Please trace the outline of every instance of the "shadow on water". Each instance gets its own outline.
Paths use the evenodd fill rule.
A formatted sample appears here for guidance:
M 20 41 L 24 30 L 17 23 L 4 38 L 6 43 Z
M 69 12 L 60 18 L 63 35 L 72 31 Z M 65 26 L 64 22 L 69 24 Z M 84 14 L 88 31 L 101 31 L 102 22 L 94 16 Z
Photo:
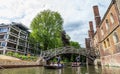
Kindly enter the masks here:
M 83 66 L 81 67 L 67 67 L 60 69 L 46 69 L 43 67 L 37 67 L 23 68 L 19 68 L 5 69 L 0 69 L 0 74 L 120 74 L 120 68 L 118 67 L 104 67 L 100 68 L 102 67 L 90 66 L 86 66 L 88 67 Z

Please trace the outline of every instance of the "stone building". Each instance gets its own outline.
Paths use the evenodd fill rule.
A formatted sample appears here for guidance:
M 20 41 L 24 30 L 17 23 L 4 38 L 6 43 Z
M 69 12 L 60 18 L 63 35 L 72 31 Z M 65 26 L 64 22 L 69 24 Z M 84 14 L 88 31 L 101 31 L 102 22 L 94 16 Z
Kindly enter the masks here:
M 40 50 L 38 46 L 36 45 L 38 44 L 34 44 L 30 42 L 29 36 L 30 32 L 29 32 L 27 27 L 26 27 L 20 23 L 11 22 L 13 23 L 9 24 L 3 24 L 5 23 L 0 24 L 0 53 L 2 54 L 6 54 L 6 52 L 10 51 L 15 52 L 22 53 L 20 54 L 25 54 L 38 55 L 40 52 Z
M 108 8 L 103 18 L 101 19 L 103 20 L 101 20 L 99 12 L 98 6 L 93 6 L 94 15 L 96 27 L 96 32 L 95 32 L 91 42 L 93 46 L 90 47 L 92 47 L 96 50 L 94 51 L 98 51 L 98 55 L 100 53 L 101 64 L 103 65 L 116 66 L 120 66 L 120 33 L 119 35 L 120 31 L 120 8 L 119 4 L 120 6 L 120 0 L 112 0 L 111 3 Z M 89 34 L 91 34 L 90 32 Z

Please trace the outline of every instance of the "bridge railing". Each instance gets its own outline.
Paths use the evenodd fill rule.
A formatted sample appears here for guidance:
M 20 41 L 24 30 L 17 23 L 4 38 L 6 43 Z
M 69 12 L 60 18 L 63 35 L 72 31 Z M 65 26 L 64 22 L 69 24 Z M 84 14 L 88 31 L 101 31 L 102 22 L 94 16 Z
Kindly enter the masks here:
M 73 47 L 62 47 L 53 49 L 50 50 L 42 51 L 41 55 L 39 56 L 43 57 L 50 58 L 60 54 L 69 53 L 75 53 L 83 55 L 86 55 L 85 49 L 76 49 Z

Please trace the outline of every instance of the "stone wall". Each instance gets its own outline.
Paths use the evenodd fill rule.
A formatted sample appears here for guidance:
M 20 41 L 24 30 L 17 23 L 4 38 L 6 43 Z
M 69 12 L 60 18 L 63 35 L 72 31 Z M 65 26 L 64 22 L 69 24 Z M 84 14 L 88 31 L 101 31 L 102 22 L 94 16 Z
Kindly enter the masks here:
M 33 62 L 21 61 L 20 61 L 12 60 L 14 61 L 10 60 L 0 60 L 0 65 L 37 65 L 37 63 Z
M 15 68 L 20 67 L 29 67 L 30 65 L 30 67 L 34 66 L 38 66 L 42 65 L 42 64 L 35 62 L 28 61 L 16 60 L 0 60 L 0 68 L 12 68 L 17 67 Z
M 105 65 L 108 66 L 120 66 L 120 53 L 118 53 L 116 54 L 103 57 L 101 57 L 102 61 L 101 59 L 102 62 L 102 65 L 105 66 Z

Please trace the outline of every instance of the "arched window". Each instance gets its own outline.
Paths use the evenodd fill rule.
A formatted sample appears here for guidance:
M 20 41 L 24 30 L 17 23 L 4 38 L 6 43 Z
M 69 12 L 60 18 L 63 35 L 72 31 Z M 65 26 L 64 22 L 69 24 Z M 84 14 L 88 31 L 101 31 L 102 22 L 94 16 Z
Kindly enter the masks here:
M 112 24 L 114 23 L 114 18 L 112 12 L 110 15 L 110 19 Z
M 116 32 L 115 33 L 114 31 L 113 36 L 114 43 L 118 43 L 119 41 L 119 40 L 118 36 Z
M 106 43 L 104 40 L 104 48 L 107 48 Z
M 107 46 L 110 47 L 110 42 L 108 37 L 107 40 Z
M 107 18 L 106 20 L 106 30 L 110 29 L 109 28 L 109 23 Z

